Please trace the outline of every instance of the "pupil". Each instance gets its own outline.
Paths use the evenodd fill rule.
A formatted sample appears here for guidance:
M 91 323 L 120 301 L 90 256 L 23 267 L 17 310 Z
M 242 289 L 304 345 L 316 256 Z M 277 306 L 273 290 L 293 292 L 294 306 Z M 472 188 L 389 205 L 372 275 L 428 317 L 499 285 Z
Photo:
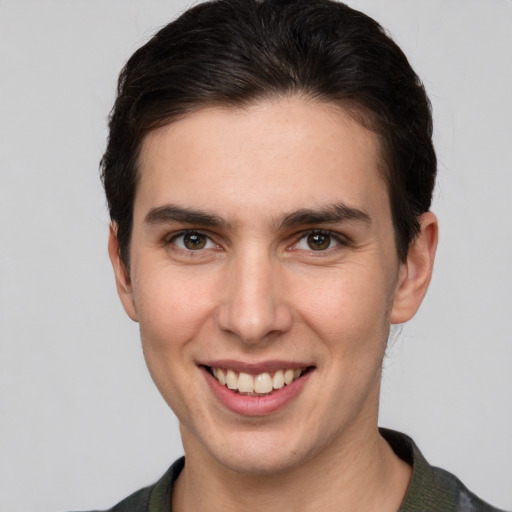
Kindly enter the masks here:
M 205 246 L 206 242 L 204 235 L 202 235 L 195 233 L 189 233 L 184 236 L 184 243 L 187 248 L 194 250 L 202 249 Z
M 322 250 L 328 248 L 330 241 L 330 235 L 320 234 L 318 233 L 316 234 L 309 235 L 308 240 L 308 244 L 312 250 Z

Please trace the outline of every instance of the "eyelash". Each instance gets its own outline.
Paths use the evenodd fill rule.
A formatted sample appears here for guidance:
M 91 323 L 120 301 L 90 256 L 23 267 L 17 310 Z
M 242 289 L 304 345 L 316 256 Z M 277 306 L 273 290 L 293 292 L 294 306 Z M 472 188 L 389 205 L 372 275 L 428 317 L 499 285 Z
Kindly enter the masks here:
M 297 241 L 292 245 L 295 247 L 303 240 L 307 240 L 308 237 L 312 235 L 321 235 L 325 236 L 330 237 L 330 244 L 334 241 L 337 245 L 334 247 L 329 247 L 325 249 L 321 250 L 315 250 L 311 248 L 307 249 L 310 253 L 325 253 L 334 250 L 339 246 L 346 247 L 350 245 L 350 240 L 345 236 L 339 233 L 333 231 L 320 229 L 311 229 L 301 234 Z
M 206 238 L 206 244 L 210 243 L 218 246 L 212 239 L 209 235 L 203 232 L 197 230 L 191 229 L 187 229 L 173 234 L 165 239 L 164 242 L 166 246 L 173 246 L 185 253 L 192 255 L 193 253 L 200 252 L 204 248 L 196 249 L 196 250 L 179 247 L 176 243 L 177 240 L 188 235 L 192 236 L 195 235 Z
M 330 238 L 328 247 L 324 249 L 305 248 L 304 250 L 318 255 L 335 250 L 337 246 L 345 247 L 350 245 L 350 240 L 345 236 L 333 231 L 320 229 L 312 229 L 300 233 L 300 235 L 296 237 L 296 241 L 290 246 L 289 250 L 293 250 L 296 249 L 298 244 L 312 235 L 322 235 Z M 206 249 L 211 249 L 211 247 L 201 248 L 195 250 L 184 247 L 179 247 L 176 243 L 177 240 L 187 235 L 191 236 L 196 235 L 207 238 L 205 244 L 213 244 L 217 247 L 219 247 L 212 239 L 210 235 L 201 231 L 192 229 L 186 229 L 167 237 L 164 242 L 166 246 L 173 246 L 178 250 L 191 256 L 195 253 L 199 253 Z M 337 244 L 333 247 L 331 247 L 333 240 Z

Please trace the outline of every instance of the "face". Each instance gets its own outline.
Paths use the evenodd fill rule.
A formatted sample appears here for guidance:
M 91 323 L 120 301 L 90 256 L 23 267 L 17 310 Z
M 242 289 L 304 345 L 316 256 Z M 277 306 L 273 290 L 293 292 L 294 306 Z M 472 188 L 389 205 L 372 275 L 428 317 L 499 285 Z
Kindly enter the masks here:
M 154 382 L 179 419 L 186 453 L 219 464 L 240 472 L 261 473 L 284 471 L 345 447 L 376 429 L 381 366 L 390 323 L 406 321 L 417 308 L 425 290 L 412 283 L 421 257 L 401 264 L 397 258 L 388 195 L 379 167 L 378 138 L 334 106 L 289 98 L 240 109 L 218 107 L 201 110 L 165 127 L 154 130 L 145 138 L 140 161 L 140 179 L 135 200 L 129 271 L 120 263 L 114 234 L 109 241 L 119 292 L 127 313 L 139 323 L 145 357 Z

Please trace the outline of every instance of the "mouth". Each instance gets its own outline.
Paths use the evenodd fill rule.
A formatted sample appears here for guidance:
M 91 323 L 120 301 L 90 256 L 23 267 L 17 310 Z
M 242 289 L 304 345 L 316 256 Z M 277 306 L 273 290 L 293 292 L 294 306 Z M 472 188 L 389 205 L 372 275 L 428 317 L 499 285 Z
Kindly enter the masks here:
M 259 397 L 268 396 L 302 378 L 308 373 L 315 367 L 289 368 L 284 368 L 274 371 L 262 372 L 255 374 L 238 371 L 230 368 L 225 368 L 208 366 L 203 367 L 223 386 L 237 394 L 250 397 Z

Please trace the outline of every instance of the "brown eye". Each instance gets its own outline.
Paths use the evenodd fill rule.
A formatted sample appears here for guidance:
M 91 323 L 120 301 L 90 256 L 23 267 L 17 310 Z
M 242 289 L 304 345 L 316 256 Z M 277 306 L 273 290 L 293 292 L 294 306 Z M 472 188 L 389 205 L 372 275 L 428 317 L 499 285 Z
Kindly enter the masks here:
M 206 236 L 202 234 L 198 233 L 188 233 L 183 235 L 183 243 L 186 248 L 190 250 L 198 250 L 203 249 L 206 245 L 208 240 Z
M 328 234 L 318 233 L 314 233 L 307 236 L 307 243 L 310 249 L 315 250 L 324 250 L 330 247 L 331 241 L 331 236 Z

